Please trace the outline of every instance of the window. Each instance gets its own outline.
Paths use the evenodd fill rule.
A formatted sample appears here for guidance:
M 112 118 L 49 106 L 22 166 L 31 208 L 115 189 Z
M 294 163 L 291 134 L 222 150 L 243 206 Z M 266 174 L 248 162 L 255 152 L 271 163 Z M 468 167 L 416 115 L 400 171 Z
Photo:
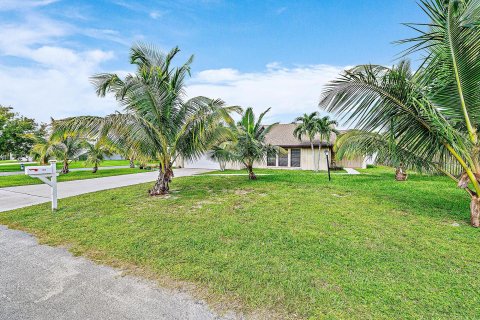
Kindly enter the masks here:
M 288 151 L 284 153 L 280 152 L 279 151 L 278 158 L 278 166 L 288 167 Z
M 300 167 L 301 165 L 301 149 L 291 149 L 291 167 Z
M 276 154 L 273 152 L 268 152 L 267 157 L 267 166 L 276 166 Z

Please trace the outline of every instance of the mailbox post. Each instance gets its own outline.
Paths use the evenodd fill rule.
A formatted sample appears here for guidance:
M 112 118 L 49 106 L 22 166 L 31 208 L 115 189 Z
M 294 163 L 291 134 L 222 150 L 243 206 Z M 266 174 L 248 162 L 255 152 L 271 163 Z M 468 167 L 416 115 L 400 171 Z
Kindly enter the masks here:
M 56 160 L 49 160 L 50 166 L 29 166 L 25 167 L 25 174 L 39 179 L 51 187 L 51 193 L 52 211 L 57 210 L 57 179 L 56 164 Z

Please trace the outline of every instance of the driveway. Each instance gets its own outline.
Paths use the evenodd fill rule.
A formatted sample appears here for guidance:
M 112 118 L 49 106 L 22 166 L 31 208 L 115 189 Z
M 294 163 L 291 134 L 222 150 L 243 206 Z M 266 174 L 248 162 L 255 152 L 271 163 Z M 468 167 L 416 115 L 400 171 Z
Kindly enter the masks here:
M 11 171 L 7 172 L 0 172 L 0 176 L 6 176 L 19 175 L 23 175 L 25 174 L 24 171 Z M 98 170 L 115 169 L 123 169 L 130 168 L 130 166 L 126 165 L 128 166 L 111 166 L 99 167 Z M 92 171 L 92 168 L 88 167 L 84 168 L 76 168 L 68 169 L 71 171 Z M 61 172 L 61 169 L 58 169 L 57 172 Z
M 133 319 L 145 320 L 154 319 L 171 320 L 175 319 L 182 320 L 239 319 L 232 312 L 220 317 L 211 311 L 205 302 L 194 299 L 185 292 L 159 288 L 154 283 L 132 276 L 124 276 L 121 271 L 95 264 L 83 258 L 73 256 L 65 249 L 39 245 L 35 238 L 23 232 L 8 229 L 0 225 L 0 319 L 17 320 L 97 320 L 110 319 L 114 320 Z
M 124 175 L 91 179 L 62 182 L 58 183 L 58 197 L 59 199 L 78 195 L 93 192 L 149 182 L 155 181 L 158 176 L 158 171 Z M 50 201 L 50 187 L 44 183 L 39 185 L 33 185 L 13 187 L 0 188 L 0 212 L 25 207 Z M 174 172 L 175 177 L 189 176 L 210 171 L 207 169 L 187 169 L 175 169 Z

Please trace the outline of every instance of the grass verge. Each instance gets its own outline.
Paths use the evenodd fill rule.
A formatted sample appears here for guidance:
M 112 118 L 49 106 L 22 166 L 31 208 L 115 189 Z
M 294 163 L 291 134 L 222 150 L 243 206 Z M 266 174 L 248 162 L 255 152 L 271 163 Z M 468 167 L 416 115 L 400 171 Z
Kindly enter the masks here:
M 18 162 L 14 161 L 14 163 L 8 163 L 0 166 L 0 172 L 9 172 L 22 171 L 20 168 L 20 163 L 22 163 L 26 166 L 37 166 L 40 164 L 36 163 L 22 162 Z M 129 160 L 106 160 L 100 163 L 100 167 L 119 166 L 129 166 Z M 72 161 L 69 166 L 70 169 L 79 168 L 88 168 L 92 166 L 86 166 L 85 161 Z M 63 164 L 59 162 L 57 165 L 57 169 L 61 169 Z
M 146 171 L 138 169 L 123 168 L 119 169 L 99 169 L 95 174 L 90 171 L 73 171 L 67 174 L 60 174 L 57 179 L 58 182 L 76 180 L 80 180 L 97 178 L 104 177 L 146 172 Z M 23 175 L 13 175 L 11 176 L 0 176 L 0 187 L 8 187 L 26 185 L 39 184 L 44 183 L 38 179 Z

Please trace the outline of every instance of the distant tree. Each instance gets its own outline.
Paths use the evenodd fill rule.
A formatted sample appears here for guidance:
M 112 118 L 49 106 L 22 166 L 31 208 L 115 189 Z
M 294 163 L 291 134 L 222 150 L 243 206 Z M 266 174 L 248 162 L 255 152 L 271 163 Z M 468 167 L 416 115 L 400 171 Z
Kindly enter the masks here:
M 13 112 L 13 108 L 0 105 L 0 155 L 6 157 L 10 154 L 17 158 L 25 157 L 29 154 L 34 143 L 34 141 L 31 134 L 37 129 L 37 125 L 34 120 L 20 115 L 17 113 Z
M 50 143 L 52 143 L 50 154 L 63 163 L 61 173 L 65 174 L 69 173 L 69 165 L 73 160 L 77 160 L 85 151 L 85 141 L 78 136 L 79 135 L 60 134 L 59 135 L 54 133 L 50 139 Z
M 309 140 L 310 144 L 312 153 L 312 161 L 316 172 L 318 169 L 318 163 L 315 159 L 314 141 L 315 137 L 318 132 L 318 112 L 313 112 L 310 114 L 304 114 L 303 116 L 297 117 L 294 121 L 297 125 L 293 133 L 295 137 L 301 140 L 305 135 Z
M 86 165 L 92 165 L 93 167 L 92 173 L 96 173 L 101 162 L 105 160 L 105 156 L 113 155 L 113 149 L 111 145 L 107 142 L 101 139 L 93 143 L 87 142 L 84 143 L 85 154 L 86 156 Z

